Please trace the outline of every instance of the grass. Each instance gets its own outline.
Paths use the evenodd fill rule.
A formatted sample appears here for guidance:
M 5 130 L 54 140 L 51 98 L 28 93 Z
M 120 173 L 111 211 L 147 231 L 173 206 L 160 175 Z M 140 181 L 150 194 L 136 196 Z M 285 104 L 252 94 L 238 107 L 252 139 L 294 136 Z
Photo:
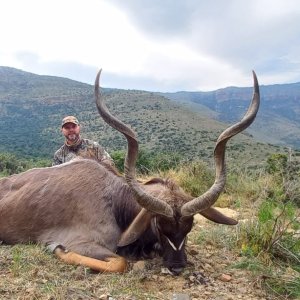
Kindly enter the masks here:
M 238 208 L 240 214 L 239 219 L 244 220 L 233 229 L 228 227 L 218 226 L 204 230 L 195 238 L 198 244 L 211 244 L 215 247 L 226 249 L 236 253 L 240 258 L 231 267 L 249 271 L 252 275 L 261 279 L 261 285 L 277 299 L 300 299 L 300 235 L 299 180 L 294 180 L 300 173 L 300 169 L 294 161 L 282 163 L 282 155 L 279 162 L 277 154 L 269 163 L 273 167 L 271 172 L 262 169 L 248 172 L 244 170 L 236 171 L 229 174 L 225 193 L 216 203 Z M 238 197 L 238 203 L 231 200 Z
M 77 266 L 66 265 L 57 259 L 51 254 L 45 251 L 43 247 L 38 245 L 19 245 L 11 246 L 1 245 L 0 250 L 0 299 L 36 299 L 40 300 L 49 299 L 53 300 L 80 299 L 108 299 L 109 297 L 120 300 L 131 299 L 171 299 L 172 294 L 178 291 L 182 291 L 185 280 L 183 277 L 176 277 L 161 274 L 161 265 L 159 261 L 147 261 L 144 269 L 140 270 L 134 270 L 131 263 L 130 271 L 122 275 L 118 274 L 95 273 L 88 269 L 81 266 Z
M 133 268 L 133 262 L 126 274 L 96 274 L 85 268 L 65 265 L 38 245 L 20 245 L 10 246 L 0 245 L 0 299 L 105 299 L 113 298 L 118 300 L 127 299 L 171 299 L 173 293 L 185 293 L 190 295 L 210 295 L 219 296 L 232 293 L 232 298 L 240 295 L 237 287 L 242 286 L 253 299 L 263 299 L 266 292 L 270 295 L 268 299 L 300 299 L 300 242 L 299 238 L 300 220 L 299 208 L 293 200 L 297 198 L 297 192 L 290 193 L 291 185 L 282 183 L 293 183 L 291 174 L 278 169 L 269 173 L 262 170 L 243 169 L 230 170 L 225 191 L 218 201 L 218 205 L 233 208 L 238 211 L 239 225 L 233 227 L 213 224 L 209 222 L 203 224 L 195 222 L 194 229 L 189 235 L 187 246 L 188 259 L 190 263 L 182 275 L 174 277 L 161 272 L 161 260 L 157 259 L 145 262 L 145 267 L 140 270 Z M 173 170 L 163 171 L 160 175 L 172 178 L 189 193 L 195 196 L 202 194 L 213 182 L 213 173 L 205 163 L 195 162 L 183 167 L 179 165 Z M 199 285 L 191 284 L 191 278 L 201 272 L 212 285 Z M 222 283 L 217 278 L 224 272 L 233 278 L 232 282 Z M 203 299 L 212 299 L 208 296 Z M 286 185 L 289 189 L 285 190 Z
M 206 245 L 211 245 L 212 247 L 222 249 L 236 254 L 235 260 L 232 260 L 227 269 L 236 269 L 248 271 L 248 276 L 253 283 L 259 281 L 259 285 L 268 292 L 271 298 L 270 299 L 300 299 L 300 274 L 299 261 L 289 261 L 287 255 L 279 257 L 280 258 L 262 250 L 258 253 L 258 247 L 250 247 L 244 240 L 243 234 L 246 226 L 250 232 L 253 228 L 246 223 L 235 228 L 221 226 L 215 225 L 215 226 L 202 229 L 201 234 L 197 233 L 195 237 L 197 243 L 203 246 Z

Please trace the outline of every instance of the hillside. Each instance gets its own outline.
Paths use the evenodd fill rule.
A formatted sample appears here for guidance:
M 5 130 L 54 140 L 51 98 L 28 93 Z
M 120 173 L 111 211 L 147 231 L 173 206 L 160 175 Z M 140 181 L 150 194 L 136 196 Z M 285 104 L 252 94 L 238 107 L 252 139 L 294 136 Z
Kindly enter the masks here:
M 63 139 L 60 133 L 60 123 L 63 116 L 70 114 L 76 115 L 82 123 L 84 136 L 98 141 L 109 151 L 124 149 L 126 145 L 125 140 L 121 134 L 117 133 L 101 120 L 95 107 L 93 92 L 93 86 L 64 78 L 49 76 L 42 76 L 7 67 L 0 67 L 0 135 L 2 142 L 0 146 L 0 152 L 6 151 L 27 157 L 46 157 L 51 158 L 54 152 L 62 143 Z M 216 138 L 228 125 L 213 119 L 207 108 L 202 110 L 194 109 L 171 100 L 160 94 L 143 91 L 129 90 L 104 89 L 103 93 L 110 111 L 126 123 L 131 125 L 137 133 L 141 146 L 150 150 L 180 153 L 184 159 L 211 159 Z M 234 138 L 228 145 L 228 157 L 236 160 L 260 162 L 270 153 L 280 151 L 279 147 L 259 142 L 253 139 L 248 131 Z M 237 96 L 233 99 L 230 106 L 234 113 L 230 114 L 227 109 L 229 105 L 219 106 L 216 111 L 219 118 L 224 114 L 224 119 L 229 119 L 230 123 L 237 121 L 246 110 L 251 98 L 252 90 L 250 95 L 244 95 L 241 102 L 237 102 Z M 184 99 L 179 93 L 175 96 Z M 210 97 L 204 105 L 208 105 Z M 262 126 L 260 119 L 258 126 Z
M 300 83 L 293 84 L 272 85 L 266 86 L 260 86 L 261 100 L 261 106 L 256 120 L 249 131 L 256 139 L 266 142 L 300 149 Z M 191 105 L 196 110 L 205 108 L 216 119 L 222 122 L 234 122 L 246 109 L 253 92 L 252 86 L 248 88 L 229 87 L 210 92 L 180 92 L 163 94 L 168 98 L 187 105 Z

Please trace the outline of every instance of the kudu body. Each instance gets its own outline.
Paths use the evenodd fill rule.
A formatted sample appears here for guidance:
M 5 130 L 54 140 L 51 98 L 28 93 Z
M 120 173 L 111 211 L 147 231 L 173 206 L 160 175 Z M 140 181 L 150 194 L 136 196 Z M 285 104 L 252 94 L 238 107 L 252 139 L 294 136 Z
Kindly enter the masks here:
M 105 105 L 99 91 L 99 71 L 95 83 L 95 95 L 97 108 L 103 119 L 127 138 L 128 148 L 125 164 L 125 177 L 120 176 L 116 171 L 92 159 L 77 159 L 61 165 L 47 168 L 33 169 L 0 180 L 0 239 L 8 244 L 27 243 L 40 243 L 48 246 L 55 254 L 68 263 L 81 264 L 99 271 L 122 272 L 126 270 L 126 261 L 123 256 L 137 258 L 150 257 L 154 251 L 162 256 L 164 264 L 173 274 L 179 274 L 186 265 L 185 243 L 186 237 L 193 225 L 193 217 L 197 212 L 214 222 L 231 225 L 237 224 L 236 221 L 223 215 L 212 207 L 225 186 L 225 149 L 227 141 L 233 136 L 247 128 L 254 120 L 259 107 L 259 90 L 255 72 L 254 74 L 254 92 L 251 105 L 242 120 L 224 131 L 218 139 L 214 154 L 216 166 L 216 179 L 211 188 L 204 194 L 194 199 L 171 181 L 155 178 L 142 185 L 135 178 L 135 164 L 138 153 L 138 145 L 134 132 L 127 126 L 110 114 Z

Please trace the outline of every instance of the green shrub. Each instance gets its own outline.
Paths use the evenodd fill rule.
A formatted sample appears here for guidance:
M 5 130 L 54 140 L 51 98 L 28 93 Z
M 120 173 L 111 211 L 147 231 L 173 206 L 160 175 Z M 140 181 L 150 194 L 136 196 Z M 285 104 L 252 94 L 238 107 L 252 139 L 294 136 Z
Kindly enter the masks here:
M 42 159 L 34 159 L 36 160 L 30 159 L 31 160 L 18 158 L 13 154 L 9 153 L 0 153 L 0 177 L 7 176 L 14 174 L 16 174 L 27 170 L 34 167 L 43 167 L 50 166 L 51 164 L 50 160 Z
M 288 261 L 300 261 L 300 241 L 297 236 L 300 227 L 299 214 L 296 207 L 291 202 L 285 203 L 279 202 L 269 199 L 260 205 L 257 219 L 248 221 L 240 227 L 239 240 L 242 254 L 248 256 L 253 256 L 262 255 L 271 259 L 276 257 Z
M 150 151 L 143 148 L 139 150 L 138 158 L 136 164 L 136 170 L 138 174 L 142 174 L 146 175 L 155 172 L 164 171 L 168 170 L 172 168 L 176 168 L 179 164 L 181 159 L 180 155 L 176 153 L 166 153 Z M 122 150 L 118 150 L 120 151 L 115 151 L 110 154 L 113 159 L 117 168 L 122 172 L 124 171 L 124 163 L 126 152 Z
M 194 161 L 194 162 L 178 164 L 176 168 L 173 168 L 161 173 L 162 177 L 169 177 L 175 180 L 186 192 L 195 197 L 199 196 L 205 192 L 210 188 L 213 183 L 214 179 L 214 174 L 212 170 L 208 168 L 208 167 L 204 162 L 200 161 Z
M 261 173 L 261 175 L 257 180 L 261 189 L 257 213 L 244 223 L 238 227 L 237 244 L 241 254 L 248 262 L 259 260 L 266 268 L 260 272 L 265 279 L 265 286 L 275 294 L 284 296 L 292 299 L 300 296 L 300 259 L 300 241 L 299 237 L 300 233 L 299 186 L 299 163 L 293 161 L 284 154 L 273 154 L 268 158 L 267 163 L 266 173 Z M 267 267 L 274 271 L 270 272 L 267 271 Z
M 268 173 L 273 174 L 282 174 L 287 167 L 288 158 L 286 154 L 278 153 L 274 154 L 271 154 L 267 160 L 267 165 L 266 169 Z
M 273 193 L 275 191 L 281 195 L 281 200 L 286 202 L 290 201 L 299 207 L 300 207 L 300 183 L 299 179 L 300 173 L 300 164 L 299 160 L 295 160 L 292 156 L 289 157 L 285 154 L 272 154 L 268 159 L 266 168 L 267 172 L 273 176 L 274 186 L 274 190 L 269 192 Z M 272 196 L 272 194 L 269 195 Z

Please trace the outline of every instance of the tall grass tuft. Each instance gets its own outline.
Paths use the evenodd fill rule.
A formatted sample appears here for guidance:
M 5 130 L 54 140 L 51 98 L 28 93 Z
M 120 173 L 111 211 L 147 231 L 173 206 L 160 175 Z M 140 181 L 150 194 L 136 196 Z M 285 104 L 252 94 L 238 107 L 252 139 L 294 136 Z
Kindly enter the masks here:
M 188 164 L 180 164 L 175 168 L 162 172 L 159 174 L 164 177 L 169 177 L 176 181 L 186 192 L 195 197 L 199 196 L 209 189 L 212 184 L 214 180 L 214 175 L 213 173 L 204 162 L 200 161 L 196 161 Z
M 269 157 L 264 168 L 252 170 L 245 167 L 228 170 L 227 182 L 225 190 L 216 204 L 220 206 L 230 206 L 240 211 L 240 224 L 233 230 L 223 226 L 214 226 L 207 231 L 203 230 L 196 239 L 199 244 L 212 242 L 215 246 L 235 250 L 241 258 L 231 267 L 247 269 L 260 278 L 266 288 L 280 299 L 299 299 L 300 295 L 300 213 L 299 205 L 300 201 L 300 185 L 299 181 L 300 165 L 285 154 L 274 154 Z
M 248 260 L 258 260 L 266 266 L 271 267 L 273 271 L 276 269 L 276 276 L 264 273 L 265 283 L 266 287 L 278 295 L 293 298 L 300 296 L 300 275 L 299 271 L 300 259 L 300 219 L 299 200 L 300 196 L 299 179 L 295 180 L 295 175 L 299 173 L 299 164 L 291 162 L 285 154 L 279 154 L 269 156 L 266 169 L 257 180 L 261 189 L 261 193 L 257 200 L 258 206 L 255 215 L 243 223 L 239 228 L 237 236 L 237 245 L 241 255 Z M 292 270 L 292 276 L 288 276 L 288 270 Z

